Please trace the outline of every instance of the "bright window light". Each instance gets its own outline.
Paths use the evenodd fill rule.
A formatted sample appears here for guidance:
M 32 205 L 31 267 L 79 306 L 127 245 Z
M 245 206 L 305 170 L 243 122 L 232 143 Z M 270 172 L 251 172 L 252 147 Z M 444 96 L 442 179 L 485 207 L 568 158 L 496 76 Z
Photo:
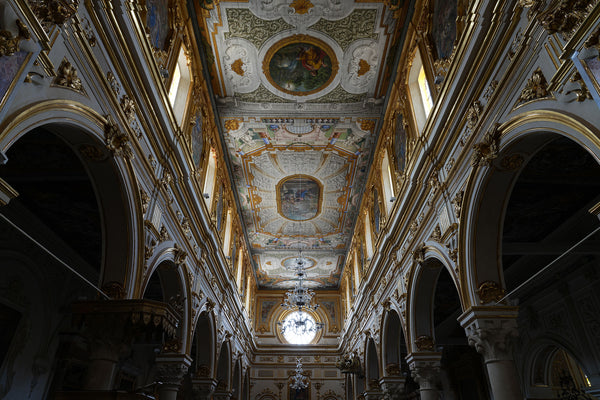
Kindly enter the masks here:
M 305 312 L 294 311 L 287 316 L 282 323 L 282 326 L 286 328 L 281 331 L 286 341 L 291 344 L 309 344 L 315 337 L 317 332 L 316 327 L 316 321 L 312 316 Z
M 425 73 L 424 67 L 421 67 L 419 74 L 418 79 L 419 88 L 421 93 L 421 97 L 424 109 L 426 115 L 430 115 L 429 114 L 433 106 L 433 102 L 431 94 Z
M 174 70 L 169 92 L 169 99 L 170 103 L 174 106 L 181 78 L 181 72 L 179 64 L 176 64 Z

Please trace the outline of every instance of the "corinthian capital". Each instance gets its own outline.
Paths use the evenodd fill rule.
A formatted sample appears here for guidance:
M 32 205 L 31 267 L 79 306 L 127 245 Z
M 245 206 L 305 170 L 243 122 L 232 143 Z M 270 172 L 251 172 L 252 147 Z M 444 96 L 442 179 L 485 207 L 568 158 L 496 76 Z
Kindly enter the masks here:
M 475 348 L 483 357 L 486 363 L 502 360 L 512 360 L 512 345 L 515 339 L 518 335 L 517 317 L 518 311 L 517 307 L 473 307 L 464 313 L 459 319 L 461 324 L 465 330 L 469 344 Z
M 181 354 L 176 354 L 172 355 L 159 355 L 156 359 L 156 379 L 167 385 L 179 386 L 191 363 L 191 359 L 187 355 Z
M 412 353 L 406 358 L 409 365 L 413 379 L 418 383 L 421 390 L 437 390 L 438 383 L 440 378 L 440 369 L 441 353 L 435 352 L 425 352 L 421 353 Z

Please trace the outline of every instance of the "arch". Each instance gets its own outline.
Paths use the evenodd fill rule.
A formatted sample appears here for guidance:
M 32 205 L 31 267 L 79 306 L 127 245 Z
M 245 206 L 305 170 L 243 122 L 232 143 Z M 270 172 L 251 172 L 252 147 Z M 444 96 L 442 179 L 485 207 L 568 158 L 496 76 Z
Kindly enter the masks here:
M 213 313 L 205 310 L 200 313 L 195 325 L 190 353 L 193 360 L 191 370 L 198 376 L 208 378 L 214 378 L 216 371 L 216 346 L 217 334 L 215 321 Z
M 367 386 L 370 387 L 373 380 L 378 381 L 380 376 L 380 366 L 376 343 L 372 337 L 368 337 L 365 346 L 365 374 L 366 378 Z
M 441 259 L 431 247 L 427 247 L 422 250 L 424 254 L 424 261 L 417 264 L 413 271 L 408 288 L 408 297 L 407 312 L 409 320 L 407 322 L 407 330 L 410 352 L 416 352 L 421 351 L 417 345 L 416 340 L 421 337 L 427 337 L 435 340 L 434 309 L 434 297 L 439 278 L 443 268 L 448 272 L 453 283 L 459 299 L 461 298 L 455 277 L 452 270 L 449 265 Z
M 463 295 L 468 306 L 479 305 L 478 287 L 484 282 L 491 281 L 505 288 L 504 279 L 500 262 L 500 253 L 501 229 L 481 235 L 486 226 L 496 226 L 501 228 L 506 205 L 513 186 L 521 170 L 521 165 L 546 143 L 556 137 L 563 136 L 572 140 L 593 156 L 596 161 L 600 160 L 600 138 L 597 131 L 586 123 L 572 116 L 551 110 L 539 110 L 534 113 L 526 113 L 520 114 L 503 124 L 497 127 L 500 140 L 498 156 L 494 162 L 497 167 L 491 168 L 481 167 L 474 169 L 469 178 L 465 188 L 461 212 L 461 222 L 459 226 L 459 248 L 464 249 L 459 254 L 459 264 L 464 266 L 460 278 Z M 516 168 L 511 167 L 510 156 L 519 164 Z M 506 167 L 502 167 L 502 160 L 506 160 Z M 470 240 L 477 237 L 476 241 Z
M 249 368 L 247 368 L 243 376 L 242 386 L 241 391 L 241 397 L 240 395 L 241 400 L 249 400 L 250 398 L 250 377 Z
M 570 348 L 570 346 L 565 347 L 561 341 L 549 336 L 545 336 L 536 341 L 530 348 L 528 353 L 524 359 L 523 371 L 526 395 L 535 397 L 554 398 L 556 394 L 559 384 L 558 380 L 563 377 L 571 379 L 573 384 L 579 389 L 584 390 L 589 387 L 585 365 L 581 361 Z M 561 358 L 560 362 L 556 363 L 557 358 Z M 556 371 L 560 369 L 563 371 Z
M 242 378 L 241 371 L 241 361 L 238 359 L 235 363 L 233 372 L 232 383 L 232 395 L 231 400 L 241 400 L 242 382 L 241 383 Z
M 231 373 L 232 365 L 231 345 L 228 340 L 223 342 L 220 349 L 217 364 L 216 374 L 217 384 L 217 391 L 227 391 L 231 389 L 232 371 Z
M 408 354 L 406 341 L 400 317 L 396 311 L 391 308 L 384 316 L 382 325 L 381 350 L 381 356 L 384 376 L 401 376 L 403 371 L 403 364 L 405 364 L 405 358 Z
M 112 157 L 104 144 L 104 128 L 108 121 L 89 107 L 71 100 L 52 100 L 29 105 L 6 118 L 0 128 L 0 152 L 7 152 L 21 137 L 38 128 L 46 129 L 64 141 L 78 156 L 91 180 L 100 210 L 103 233 L 102 269 L 99 285 L 110 282 L 117 282 L 123 285 L 127 297 L 132 297 L 135 291 L 136 279 L 135 274 L 138 255 L 143 254 L 143 241 L 135 239 L 142 236 L 143 226 L 140 196 L 130 163 L 120 157 Z
M 174 263 L 176 249 L 173 248 L 166 251 L 157 258 L 157 262 L 149 269 L 148 277 L 143 286 L 143 298 L 162 302 L 170 304 L 180 315 L 180 324 L 178 328 L 178 335 L 181 340 L 181 351 L 185 352 L 188 347 L 189 336 L 187 333 L 191 324 L 190 319 L 190 304 L 188 283 L 184 265 Z

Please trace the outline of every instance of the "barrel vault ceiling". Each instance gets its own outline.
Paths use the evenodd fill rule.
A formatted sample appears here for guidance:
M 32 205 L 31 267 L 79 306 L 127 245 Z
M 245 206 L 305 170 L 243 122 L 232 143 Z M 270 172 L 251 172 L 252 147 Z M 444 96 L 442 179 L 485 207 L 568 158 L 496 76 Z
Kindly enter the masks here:
M 236 193 L 260 289 L 284 289 L 293 287 L 295 275 L 292 268 L 301 250 L 307 268 L 307 286 L 319 289 L 337 288 L 359 210 L 383 112 L 383 105 L 391 68 L 385 63 L 394 44 L 398 12 L 390 11 L 383 2 L 343 0 L 253 0 L 246 2 L 194 3 L 202 34 L 223 136 L 228 152 L 228 166 L 234 178 Z

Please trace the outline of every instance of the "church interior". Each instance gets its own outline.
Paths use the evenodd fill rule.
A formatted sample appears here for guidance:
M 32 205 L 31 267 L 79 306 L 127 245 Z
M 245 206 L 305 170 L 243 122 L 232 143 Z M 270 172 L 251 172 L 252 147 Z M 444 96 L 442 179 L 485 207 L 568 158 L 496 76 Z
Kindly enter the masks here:
M 499 400 L 600 399 L 600 0 L 0 0 L 0 399 L 114 400 Z

